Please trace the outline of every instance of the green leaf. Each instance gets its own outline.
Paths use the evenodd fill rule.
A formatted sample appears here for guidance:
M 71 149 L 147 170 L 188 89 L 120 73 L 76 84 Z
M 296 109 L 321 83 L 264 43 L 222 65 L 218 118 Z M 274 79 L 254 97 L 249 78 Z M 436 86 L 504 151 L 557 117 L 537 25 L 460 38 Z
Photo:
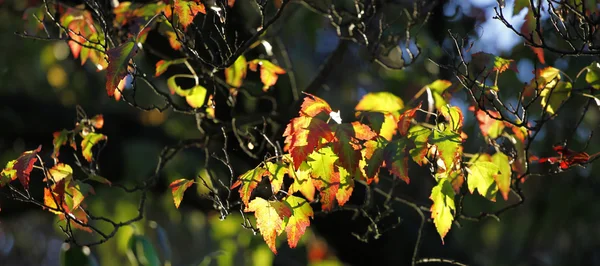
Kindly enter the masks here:
M 433 130 L 433 136 L 430 140 L 430 144 L 435 145 L 437 152 L 442 160 L 444 164 L 445 170 L 451 169 L 457 165 L 462 155 L 462 139 L 458 133 L 451 131 L 450 127 L 446 127 L 443 131 L 439 130 Z
M 278 162 L 277 163 L 267 162 L 266 167 L 270 174 L 269 177 L 271 185 L 272 191 L 274 194 L 279 192 L 283 184 L 285 174 L 289 173 L 288 172 L 289 166 L 286 164 Z
M 412 159 L 418 164 L 422 166 L 424 162 L 426 162 L 425 158 L 427 154 L 428 148 L 428 141 L 431 134 L 432 130 L 419 125 L 416 125 L 410 128 L 407 136 L 410 140 L 414 142 L 415 147 L 409 150 L 409 153 Z
M 182 64 L 186 62 L 186 59 L 184 58 L 180 58 L 182 59 L 166 60 L 161 60 L 156 63 L 155 77 L 156 76 L 157 77 L 164 73 L 171 65 L 180 64 Z
M 365 147 L 365 156 L 364 154 L 366 165 L 364 169 L 367 178 L 376 178 L 384 161 L 384 150 L 388 143 L 386 139 L 379 137 L 378 139 L 366 141 L 364 145 Z
M 243 80 L 246 76 L 247 70 L 247 62 L 244 56 L 240 55 L 236 60 L 233 65 L 225 69 L 225 75 L 226 83 L 234 87 L 235 88 L 239 88 L 242 84 Z
M 364 96 L 359 102 L 355 108 L 356 111 L 366 111 L 386 113 L 396 113 L 404 108 L 404 103 L 401 98 L 389 92 L 377 92 L 375 93 L 369 93 Z
M 167 81 L 168 88 L 172 94 L 175 93 L 178 95 L 186 98 L 186 102 L 193 108 L 198 108 L 203 105 L 206 98 L 207 90 L 203 86 L 197 85 L 190 89 L 184 90 L 180 86 L 176 84 L 176 78 L 183 77 L 179 75 L 175 75 L 170 77 Z
M 179 179 L 174 181 L 169 185 L 172 191 L 172 192 L 174 203 L 177 209 L 178 209 L 183 198 L 185 192 L 190 186 L 194 184 L 194 180 L 183 179 Z
M 329 180 L 333 174 L 334 170 L 334 164 L 339 158 L 334 152 L 332 147 L 326 146 L 310 154 L 307 161 L 312 170 L 312 176 L 324 179 Z
M 104 135 L 99 133 L 95 133 L 91 132 L 93 133 L 88 133 L 83 139 L 81 143 L 82 154 L 87 161 L 90 162 L 92 161 L 92 157 L 93 155 L 92 150 L 93 146 L 102 141 L 107 139 L 107 136 Z
M 111 181 L 101 176 L 94 174 L 93 174 L 88 177 L 91 180 L 105 184 L 109 185 L 110 186 L 112 185 Z
M 119 46 L 114 48 L 107 51 L 109 63 L 107 69 L 107 75 L 106 88 L 108 95 L 112 97 L 120 82 L 124 79 L 128 72 L 127 69 L 130 59 L 134 56 L 138 49 L 138 47 L 134 41 L 128 41 Z
M 407 141 L 404 137 L 391 142 L 385 147 L 383 157 L 389 172 L 406 182 L 407 184 L 411 181 L 408 176 L 408 158 L 406 155 L 406 151 Z
M 289 172 L 293 174 L 290 175 L 294 180 L 293 184 L 290 187 L 290 194 L 298 191 L 302 193 L 308 200 L 312 202 L 314 200 L 315 188 L 313 184 L 312 179 L 310 175 L 312 170 L 306 162 L 302 162 L 302 163 L 296 171 L 293 170 L 293 165 L 289 165 Z
M 431 92 L 434 99 L 435 105 L 438 110 L 443 106 L 445 106 L 447 103 L 444 97 L 443 98 L 443 94 L 452 84 L 450 81 L 446 80 L 437 80 L 432 83 L 425 86 L 430 89 Z
M 17 160 L 10 160 L 12 161 L 8 161 L 5 167 L 0 174 L 0 187 L 2 187 L 9 183 L 17 178 L 17 171 L 18 170 L 14 169 L 14 165 L 16 164 Z
M 459 131 L 462 129 L 463 121 L 463 116 L 462 112 L 459 107 L 454 106 L 444 105 L 439 109 L 441 114 L 443 115 L 453 132 L 454 131 Z
M 572 83 L 568 82 L 559 81 L 555 86 L 548 87 L 544 87 L 541 92 L 540 96 L 542 96 L 541 104 L 545 111 L 551 114 L 555 114 L 555 113 L 563 102 L 567 100 L 570 96 L 572 89 Z
M 53 144 L 54 148 L 53 152 L 51 156 L 52 158 L 57 159 L 59 155 L 59 153 L 61 146 L 65 145 L 69 137 L 69 131 L 68 131 L 64 129 L 62 131 L 56 132 L 53 135 Z
M 437 185 L 433 188 L 431 193 L 430 198 L 433 202 L 431 209 L 431 217 L 434 221 L 435 226 L 442 240 L 442 243 L 444 243 L 444 238 L 450 229 L 454 220 L 455 204 L 454 197 L 455 199 L 455 193 L 450 182 L 447 178 L 444 178 L 439 181 Z
M 596 62 L 593 62 L 593 63 L 589 65 L 586 69 L 587 69 L 587 73 L 585 78 L 587 83 L 591 85 L 594 89 L 600 89 L 600 63 Z
M 468 175 L 467 178 L 467 182 L 469 191 L 473 194 L 476 189 L 478 193 L 488 199 L 488 200 L 495 201 L 497 191 L 497 187 L 495 181 L 496 176 L 499 172 L 499 167 L 491 161 L 490 155 L 484 154 L 479 154 L 472 158 L 470 162 L 471 163 L 467 168 Z
M 160 266 L 161 263 L 156 250 L 153 245 L 148 238 L 143 236 L 134 234 L 130 239 L 128 244 L 129 248 L 128 252 L 132 252 L 133 258 L 129 259 L 135 259 L 139 265 L 148 266 Z
M 496 184 L 504 199 L 504 200 L 508 200 L 510 189 L 512 172 L 510 163 L 510 159 L 504 154 L 500 152 L 496 152 L 491 158 L 493 164 L 497 166 L 499 170 L 499 174 L 495 175 Z

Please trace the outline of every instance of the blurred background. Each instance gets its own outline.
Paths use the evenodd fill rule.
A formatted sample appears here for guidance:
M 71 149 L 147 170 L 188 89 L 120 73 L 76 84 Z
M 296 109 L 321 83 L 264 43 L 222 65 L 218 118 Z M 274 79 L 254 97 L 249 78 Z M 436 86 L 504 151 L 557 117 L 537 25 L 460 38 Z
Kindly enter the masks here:
M 200 197 L 207 191 L 200 185 L 187 194 L 180 208 L 175 208 L 168 184 L 174 180 L 208 174 L 202 167 L 206 158 L 202 150 L 185 150 L 167 165 L 161 179 L 148 197 L 144 219 L 120 230 L 111 241 L 91 248 L 71 247 L 65 244 L 55 216 L 34 206 L 0 198 L 0 265 L 77 265 L 77 262 L 61 262 L 61 254 L 68 252 L 91 258 L 95 265 L 152 265 L 154 257 L 164 265 L 406 265 L 412 255 L 419 219 L 410 210 L 400 205 L 396 211 L 402 222 L 378 239 L 372 239 L 367 243 L 360 242 L 352 234 L 366 231 L 366 221 L 351 221 L 351 214 L 340 212 L 318 215 L 296 249 L 289 249 L 281 236 L 276 257 L 267 247 L 262 238 L 241 226 L 242 218 L 234 213 L 221 221 L 209 202 Z M 26 39 L 16 36 L 14 32 L 23 32 L 28 26 L 22 18 L 24 10 L 36 1 L 0 0 L 0 161 L 1 165 L 42 144 L 42 155 L 49 158 L 53 132 L 74 127 L 77 104 L 91 116 L 102 113 L 106 123 L 101 132 L 110 138 L 100 160 L 102 174 L 113 182 L 133 184 L 153 172 L 162 147 L 180 140 L 199 137 L 193 117 L 170 112 L 140 111 L 106 96 L 104 74 L 88 64 L 82 66 L 73 58 L 66 43 Z M 589 165 L 558 174 L 531 177 L 524 184 L 525 204 L 500 216 L 502 220 L 486 219 L 480 222 L 463 221 L 452 229 L 442 245 L 432 223 L 426 226 L 419 257 L 445 257 L 472 265 L 600 265 L 600 208 L 594 206 L 600 198 L 599 168 Z M 368 92 L 389 91 L 408 101 L 421 87 L 438 79 L 453 79 L 433 62 L 449 63 L 453 48 L 446 30 L 474 40 L 472 52 L 484 51 L 515 60 L 519 71 L 503 75 L 499 84 L 501 96 L 515 103 L 517 93 L 533 76 L 535 54 L 497 20 L 493 20 L 495 1 L 473 0 L 469 1 L 442 1 L 434 10 L 429 23 L 420 30 L 417 43 L 422 53 L 411 65 L 401 70 L 391 70 L 372 62 L 361 46 L 352 44 L 327 81 L 327 87 L 317 94 L 346 117 L 354 116 L 351 111 L 361 97 Z M 295 3 L 282 24 L 277 26 L 276 39 L 287 48 L 297 88 L 306 88 L 318 67 L 339 43 L 335 30 L 325 18 Z M 572 101 L 567 108 L 573 109 L 544 128 L 531 148 L 537 156 L 552 156 L 552 146 L 569 138 L 572 149 L 583 148 L 600 119 L 597 105 L 590 109 L 581 127 L 573 134 L 569 129 L 584 102 Z M 139 194 L 129 194 L 99 185 L 87 204 L 96 213 L 117 220 L 126 220 L 136 215 Z M 466 122 L 465 130 L 470 137 L 464 150 L 477 152 L 484 139 L 475 134 L 476 120 L 467 110 L 467 94 L 457 90 L 450 104 L 462 107 Z M 557 68 L 574 78 L 582 68 L 592 63 L 593 58 L 562 57 L 546 52 L 546 64 Z M 414 182 L 401 189 L 419 202 L 429 206 L 430 181 L 418 181 L 419 175 L 428 174 L 422 168 L 410 175 Z M 482 210 L 492 211 L 513 201 L 491 203 L 478 198 L 465 201 L 465 210 L 475 215 Z M 289 97 L 290 77 L 284 75 L 274 89 L 277 96 Z M 241 157 L 233 159 L 240 172 L 255 166 Z M 527 10 L 515 14 L 506 14 L 519 29 Z M 593 135 L 586 150 L 591 154 L 600 150 L 600 142 Z M 155 60 L 143 58 L 140 64 L 152 74 Z M 251 111 L 261 107 L 255 102 L 245 105 Z M 512 11 L 513 2 L 506 0 L 506 11 Z M 38 185 L 31 190 L 41 196 L 42 187 Z

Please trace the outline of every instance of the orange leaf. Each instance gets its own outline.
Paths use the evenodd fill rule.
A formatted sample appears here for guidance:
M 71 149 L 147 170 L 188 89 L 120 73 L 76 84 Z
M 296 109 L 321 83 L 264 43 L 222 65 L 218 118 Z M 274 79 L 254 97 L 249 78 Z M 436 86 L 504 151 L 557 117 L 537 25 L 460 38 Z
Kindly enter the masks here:
M 324 112 L 329 115 L 332 111 L 332 110 L 328 103 L 322 99 L 316 96 L 306 93 L 305 92 L 306 96 L 300 109 L 300 115 L 305 116 L 314 117 L 320 113 Z
M 285 229 L 287 234 L 288 241 L 288 245 L 292 248 L 296 247 L 298 242 L 310 224 L 310 217 L 313 217 L 314 213 L 312 208 L 306 200 L 296 196 L 290 195 L 284 201 L 291 207 L 292 213 L 288 221 Z
M 170 184 L 170 187 L 172 191 L 174 203 L 176 207 L 178 209 L 183 198 L 185 192 L 190 186 L 194 184 L 194 180 L 183 179 L 179 179 L 174 181 Z
M 239 176 L 238 180 L 231 186 L 231 190 L 241 185 L 239 190 L 240 196 L 245 205 L 248 206 L 249 200 L 251 196 L 253 191 L 262 180 L 263 176 L 268 176 L 269 174 L 268 170 L 264 168 L 260 167 L 256 167 Z
M 197 1 L 181 0 L 174 0 L 174 12 L 177 16 L 184 30 L 192 23 L 195 17 L 199 13 L 206 14 L 205 6 L 201 2 Z
M 403 137 L 407 134 L 411 124 L 412 119 L 415 117 L 416 113 L 421 107 L 421 102 L 417 107 L 410 109 L 401 114 L 398 120 L 398 130 Z
M 291 120 L 291 121 L 287 126 L 283 136 L 286 137 L 284 142 L 285 144 L 284 151 L 289 151 L 295 168 L 298 168 L 300 165 L 306 158 L 319 144 L 322 137 L 327 143 L 333 140 L 334 136 L 329 126 L 326 122 L 316 118 L 301 116 Z
M 284 219 L 288 218 L 292 215 L 292 211 L 289 205 L 283 202 L 273 201 L 269 201 L 257 197 L 248 204 L 245 211 L 250 212 L 255 212 L 256 221 L 256 225 L 268 246 L 275 254 L 277 253 L 275 244 L 276 240 L 276 237 L 282 233 L 284 229 Z

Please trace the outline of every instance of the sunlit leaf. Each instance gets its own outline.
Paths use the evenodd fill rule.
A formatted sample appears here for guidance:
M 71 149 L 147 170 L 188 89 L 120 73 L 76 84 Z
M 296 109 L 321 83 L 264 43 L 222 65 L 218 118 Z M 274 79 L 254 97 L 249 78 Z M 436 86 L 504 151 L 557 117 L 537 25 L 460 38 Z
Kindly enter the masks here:
M 1 171 L 0 176 L 0 187 L 4 186 L 17 178 L 17 172 L 15 168 L 14 170 L 14 165 L 16 164 L 17 160 L 10 160 L 12 161 L 8 161 L 4 169 Z
M 17 158 L 14 164 L 13 168 L 15 171 L 16 176 L 19 180 L 25 190 L 28 190 L 29 188 L 30 175 L 34 165 L 38 161 L 37 153 L 41 151 L 41 144 L 37 149 L 24 152 Z
M 400 116 L 398 120 L 398 130 L 402 136 L 404 136 L 408 133 L 409 127 L 410 129 L 412 119 L 415 117 L 417 111 L 421 108 L 421 104 L 420 104 L 414 108 L 407 110 L 403 113 Z
M 275 85 L 278 79 L 278 75 L 285 74 L 286 72 L 285 70 L 267 60 L 261 59 L 255 59 L 248 63 L 249 68 L 253 71 L 257 71 L 258 64 L 260 67 L 260 76 L 261 80 L 264 85 L 263 87 L 263 91 L 267 91 L 271 86 Z
M 440 107 L 439 110 L 443 117 L 444 116 L 452 131 L 460 131 L 462 127 L 464 118 L 463 117 L 462 111 L 458 107 L 454 106 L 445 105 Z
M 368 121 L 371 129 L 382 137 L 389 141 L 391 140 L 394 135 L 396 135 L 399 123 L 396 123 L 396 119 L 393 114 L 389 113 L 371 112 L 359 112 L 360 116 L 365 117 Z
M 408 158 L 406 154 L 406 149 L 407 143 L 406 139 L 402 138 L 403 139 L 398 139 L 391 142 L 385 147 L 383 156 L 386 166 L 390 172 L 390 173 L 406 182 L 407 184 L 411 181 L 408 176 Z
M 53 143 L 54 149 L 52 154 L 52 158 L 56 159 L 58 158 L 61 146 L 65 145 L 69 137 L 69 131 L 68 131 L 64 129 L 62 131 L 54 132 L 53 135 Z
M 235 88 L 239 88 L 242 84 L 243 81 L 246 76 L 247 70 L 247 62 L 244 56 L 242 55 L 235 60 L 234 64 L 225 69 L 224 73 L 225 75 L 226 83 L 234 87 Z
M 327 142 L 332 141 L 335 137 L 329 126 L 326 122 L 319 119 L 305 116 L 301 116 L 291 120 L 284 132 L 285 142 L 284 151 L 290 151 L 295 168 L 298 168 L 308 155 L 312 153 L 319 144 L 321 139 L 323 139 Z
M 119 84 L 125 77 L 128 73 L 127 69 L 130 59 L 134 56 L 138 49 L 138 46 L 132 41 L 128 41 L 119 46 L 114 48 L 107 51 L 109 63 L 108 65 L 106 79 L 107 77 L 106 86 L 106 90 L 109 96 L 113 96 L 116 89 Z
M 204 102 L 206 98 L 207 91 L 205 87 L 198 85 L 195 86 L 190 89 L 184 90 L 180 86 L 176 84 L 176 78 L 179 76 L 175 75 L 170 77 L 167 81 L 168 88 L 169 88 L 172 94 L 174 93 L 178 95 L 186 98 L 186 102 L 193 108 L 198 108 L 204 105 Z
M 318 178 L 313 178 L 313 183 L 320 193 L 320 197 L 321 207 L 323 211 L 330 211 L 332 210 L 337 199 L 336 198 L 337 193 L 340 186 L 340 174 L 338 171 L 334 171 L 330 176 Z
M 164 73 L 168 68 L 169 66 L 177 64 L 181 64 L 185 63 L 186 59 L 184 58 L 180 59 L 168 60 L 159 60 L 156 64 L 155 76 L 157 77 Z
M 504 199 L 504 200 L 508 200 L 510 189 L 512 172 L 511 170 L 510 159 L 504 154 L 500 152 L 496 152 L 491 158 L 492 163 L 496 165 L 499 170 L 499 174 L 495 175 L 496 184 Z
M 441 107 L 446 105 L 447 103 L 444 97 L 443 98 L 443 94 L 452 84 L 450 81 L 446 80 L 437 80 L 432 83 L 425 86 L 431 91 L 434 100 L 436 109 L 440 109 Z
M 292 211 L 287 203 L 275 201 L 270 201 L 257 197 L 249 203 L 245 211 L 250 212 L 255 212 L 256 221 L 256 225 L 268 246 L 275 254 L 277 253 L 276 246 L 276 237 L 282 233 L 285 227 L 284 219 L 288 218 L 292 215 Z
M 291 207 L 292 214 L 287 222 L 285 229 L 287 234 L 288 244 L 291 248 L 295 248 L 298 242 L 305 232 L 307 227 L 310 225 L 310 218 L 314 216 L 313 210 L 309 203 L 304 199 L 291 195 L 285 198 L 285 202 Z
M 206 14 L 205 7 L 203 3 L 199 1 L 179 0 L 174 0 L 173 3 L 174 9 L 173 11 L 179 20 L 184 30 L 192 23 L 195 17 L 199 13 Z
M 558 109 L 562 104 L 565 101 L 570 97 L 572 89 L 572 83 L 568 82 L 559 81 L 555 86 L 543 88 L 540 95 L 542 96 L 541 105 L 547 112 L 551 114 L 555 114 Z
M 292 177 L 294 180 L 293 184 L 290 187 L 290 193 L 298 192 L 298 191 L 302 193 L 306 199 L 312 202 L 314 199 L 315 187 L 312 181 L 311 175 L 312 169 L 306 162 L 303 162 L 296 171 L 293 171 L 293 165 L 290 165 L 290 169 L 289 172 L 292 173 Z
M 433 202 L 431 209 L 431 217 L 434 221 L 435 226 L 442 240 L 442 243 L 444 243 L 444 238 L 450 229 L 452 225 L 454 218 L 454 212 L 456 211 L 454 197 L 455 197 L 455 193 L 449 180 L 444 178 L 439 181 L 437 185 L 433 188 L 431 193 L 430 198 Z
M 312 170 L 312 175 L 317 178 L 328 179 L 333 175 L 334 169 L 334 164 L 339 158 L 337 154 L 333 151 L 332 147 L 327 146 L 320 149 L 314 152 L 309 155 L 306 161 Z
M 88 133 L 83 139 L 81 143 L 82 155 L 83 153 L 84 158 L 89 162 L 93 161 L 92 160 L 93 153 L 92 152 L 92 148 L 101 141 L 106 140 L 107 136 L 104 135 L 99 133 L 95 133 L 91 132 L 93 133 Z
M 499 173 L 499 166 L 493 163 L 490 156 L 486 154 L 478 154 L 470 160 L 470 165 L 468 165 L 467 170 L 468 174 L 467 179 L 468 188 L 471 193 L 475 193 L 475 189 L 481 195 L 492 201 L 495 201 L 496 194 L 498 189 L 495 182 L 496 177 Z
M 273 194 L 278 193 L 281 188 L 283 184 L 284 178 L 285 175 L 288 174 L 288 170 L 289 168 L 287 164 L 285 164 L 277 162 L 278 163 L 267 162 L 266 167 L 270 174 L 269 177 L 272 190 Z
M 245 205 L 248 206 L 248 203 L 253 191 L 262 180 L 263 177 L 268 175 L 269 173 L 267 169 L 261 167 L 257 167 L 252 169 L 241 175 L 238 179 L 231 187 L 231 190 L 241 185 L 239 192 L 241 198 Z
M 173 181 L 170 185 L 170 187 L 172 192 L 174 204 L 178 209 L 183 198 L 185 192 L 190 186 L 194 184 L 194 180 L 184 179 L 180 179 Z
M 73 172 L 73 170 L 71 166 L 67 164 L 61 163 L 59 163 L 54 166 L 48 170 L 48 172 L 51 178 L 54 182 L 58 182 L 64 179 L 66 183 L 69 183 L 72 178 Z
M 456 165 L 458 165 L 459 160 L 462 155 L 462 140 L 459 134 L 455 132 L 451 131 L 448 126 L 444 131 L 436 130 L 433 131 L 433 135 L 430 139 L 430 144 L 434 145 L 437 153 L 444 163 L 445 169 L 450 169 Z
M 388 143 L 388 141 L 381 138 L 376 138 L 378 139 L 368 141 L 364 143 L 365 149 L 365 154 L 364 154 L 366 165 L 364 169 L 367 178 L 376 178 L 384 161 L 384 150 Z
M 428 150 L 428 141 L 431 134 L 432 130 L 419 125 L 415 125 L 409 129 L 408 136 L 407 136 L 410 140 L 414 142 L 415 147 L 409 150 L 409 153 L 411 157 L 417 164 L 422 165 L 426 161 L 426 157 Z
M 404 103 L 401 98 L 389 92 L 378 92 L 374 93 L 369 93 L 364 96 L 359 102 L 355 108 L 356 111 L 369 111 L 373 112 L 394 113 L 399 111 L 404 108 Z
M 552 88 L 556 85 L 561 78 L 560 74 L 560 70 L 553 67 L 548 67 L 536 70 L 536 75 L 529 83 L 525 88 L 525 94 L 531 94 L 535 90 L 541 90 L 547 87 Z
M 509 69 L 513 70 L 513 71 L 518 73 L 518 69 L 513 59 L 506 59 L 495 55 L 483 52 L 479 52 L 472 55 L 473 59 L 479 62 L 476 62 L 480 64 L 484 67 L 489 70 L 494 71 L 501 73 Z
M 334 150 L 340 159 L 340 164 L 350 172 L 350 175 L 354 175 L 358 169 L 359 163 L 361 156 L 360 150 L 362 149 L 361 141 L 371 140 L 377 136 L 369 127 L 359 122 L 353 122 L 333 126 L 332 128 L 335 132 L 336 141 L 334 143 Z
M 475 113 L 481 131 L 483 136 L 493 139 L 500 137 L 505 127 L 503 121 L 495 119 L 490 116 L 497 118 L 501 118 L 500 113 L 496 111 L 485 111 L 478 109 Z M 469 110 L 474 111 L 476 107 L 472 106 Z
M 586 69 L 587 69 L 586 77 L 585 78 L 587 83 L 591 85 L 594 89 L 600 89 L 600 63 L 596 62 L 593 62 L 593 63 L 589 65 Z
M 353 177 L 349 171 L 339 165 L 337 168 L 339 177 L 339 185 L 338 190 L 335 196 L 339 206 L 343 206 L 350 198 L 352 194 L 354 186 L 354 181 Z
M 322 112 L 329 114 L 333 111 L 327 102 L 320 98 L 311 94 L 305 93 L 304 101 L 303 102 L 299 113 L 301 116 L 305 116 L 314 117 Z

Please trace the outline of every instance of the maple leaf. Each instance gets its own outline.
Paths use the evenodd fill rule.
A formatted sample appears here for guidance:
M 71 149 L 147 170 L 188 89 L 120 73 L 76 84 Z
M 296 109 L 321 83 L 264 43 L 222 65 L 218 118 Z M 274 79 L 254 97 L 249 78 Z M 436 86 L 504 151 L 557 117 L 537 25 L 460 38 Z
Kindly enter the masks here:
M 323 211 L 331 211 L 333 208 L 336 199 L 336 195 L 338 191 L 340 183 L 340 173 L 336 171 L 329 176 L 316 179 L 313 179 L 313 183 L 320 193 L 321 198 L 320 199 Z
M 443 106 L 447 104 L 446 100 L 443 95 L 444 93 L 452 84 L 450 81 L 446 80 L 437 80 L 425 86 L 431 93 L 434 100 L 435 106 L 438 110 Z
M 371 140 L 378 135 L 369 128 L 369 127 L 359 122 L 353 122 L 349 124 L 347 123 L 334 126 L 336 140 L 334 143 L 334 147 L 335 153 L 339 155 L 341 165 L 349 171 L 351 175 L 354 175 L 358 169 L 359 162 L 361 158 L 361 152 L 362 146 L 361 141 Z
M 363 96 L 355 108 L 356 111 L 366 111 L 388 113 L 396 113 L 404 108 L 404 103 L 401 98 L 389 92 L 378 92 L 374 93 L 369 93 Z
M 256 225 L 268 246 L 275 254 L 277 254 L 276 247 L 276 237 L 284 231 L 284 219 L 288 218 L 292 215 L 292 211 L 289 205 L 283 202 L 274 201 L 270 201 L 260 198 L 255 198 L 246 206 L 248 206 L 245 211 L 255 213 L 256 221 Z
M 239 176 L 237 181 L 231 186 L 231 190 L 241 185 L 239 190 L 240 196 L 245 205 L 248 206 L 248 203 L 251 196 L 252 192 L 262 180 L 263 177 L 268 175 L 269 173 L 267 169 L 260 167 L 256 167 Z
M 89 124 L 92 126 L 97 129 L 101 129 L 103 127 L 104 123 L 104 119 L 102 114 L 98 114 L 100 115 L 96 115 L 88 120 Z
M 433 202 L 431 209 L 431 217 L 434 221 L 435 226 L 440 236 L 443 244 L 444 242 L 444 238 L 450 229 L 452 225 L 454 219 L 455 205 L 454 196 L 455 198 L 455 193 L 448 179 L 441 179 L 438 183 L 432 190 L 430 198 Z
M 407 139 L 399 139 L 388 143 L 384 150 L 383 156 L 386 166 L 391 174 L 392 174 L 406 182 L 407 184 L 411 181 L 408 176 L 408 159 L 406 153 Z
M 49 175 L 52 181 L 56 183 L 62 181 L 60 180 L 64 180 L 67 185 L 71 180 L 73 174 L 73 170 L 71 166 L 67 164 L 61 163 L 59 163 L 54 166 L 48 170 Z
M 89 133 L 83 137 L 81 144 L 82 153 L 84 157 L 88 162 L 92 162 L 92 157 L 93 155 L 92 151 L 92 147 L 101 141 L 107 140 L 107 136 L 104 135 L 99 133 L 95 133 L 91 132 L 93 133 Z
M 483 52 L 479 52 L 472 55 L 473 60 L 490 71 L 487 72 L 496 71 L 499 73 L 501 73 L 509 69 L 510 69 L 518 74 L 518 69 L 513 59 L 507 59 Z
M 322 112 L 329 114 L 333 111 L 327 102 L 320 98 L 311 94 L 303 93 L 306 95 L 300 109 L 299 113 L 301 116 L 305 116 L 314 117 Z
M 369 122 L 371 126 L 372 131 L 376 132 L 382 137 L 391 142 L 392 137 L 397 133 L 398 123 L 396 123 L 396 119 L 393 114 L 389 113 L 369 112 L 360 112 L 359 114 L 364 117 L 366 117 Z
M 234 87 L 235 88 L 239 88 L 242 84 L 243 81 L 246 76 L 247 72 L 247 62 L 244 56 L 240 55 L 236 60 L 233 65 L 226 68 L 224 72 L 225 76 L 226 83 Z
M 128 41 L 117 47 L 111 49 L 107 51 L 109 63 L 108 62 L 106 88 L 108 96 L 112 97 L 120 82 L 127 76 L 128 72 L 127 70 L 130 59 L 134 56 L 138 49 L 138 47 L 134 41 Z
M 499 173 L 499 166 L 495 164 L 491 161 L 491 157 L 487 154 L 478 154 L 469 161 L 470 165 L 466 168 L 468 173 L 467 182 L 469 191 L 473 194 L 476 189 L 478 193 L 488 199 L 488 200 L 495 201 L 496 194 L 498 189 L 495 182 L 496 177 Z
M 534 90 L 541 90 L 547 87 L 551 88 L 555 87 L 557 82 L 561 80 L 560 70 L 553 67 L 547 67 L 542 69 L 538 69 L 534 72 L 535 76 L 529 83 L 529 84 L 525 86 L 524 93 L 526 95 L 531 95 Z
M 195 17 L 199 13 L 206 14 L 205 6 L 201 2 L 197 1 L 183 0 L 174 0 L 173 5 L 174 9 L 174 13 L 178 18 L 184 30 L 185 31 L 188 26 L 192 23 Z
M 283 135 L 285 137 L 284 144 L 285 142 L 284 151 L 287 151 L 291 154 L 295 169 L 298 168 L 308 155 L 313 152 L 320 142 L 321 138 L 328 142 L 332 141 L 335 137 L 327 123 L 319 119 L 305 116 L 301 116 L 291 120 L 287 126 Z
M 365 174 L 368 178 L 376 178 L 384 161 L 384 150 L 388 143 L 388 141 L 382 138 L 376 138 L 378 139 L 366 141 L 364 145 L 365 147 L 363 156 L 366 164 L 364 168 Z
M 338 166 L 339 183 L 337 192 L 335 194 L 336 199 L 339 205 L 339 206 L 343 206 L 350 198 L 352 194 L 354 186 L 354 181 L 353 177 L 348 170 L 340 166 Z
M 596 62 L 594 62 L 587 67 L 586 68 L 587 72 L 585 78 L 586 82 L 592 86 L 592 88 L 596 89 L 600 89 L 600 63 Z
M 282 187 L 285 174 L 288 174 L 288 170 L 289 168 L 287 164 L 281 163 L 277 163 L 267 162 L 266 167 L 269 173 L 270 173 L 269 177 L 272 190 L 274 194 L 278 193 L 281 188 Z
M 65 145 L 68 139 L 70 134 L 68 130 L 63 129 L 62 131 L 58 131 L 53 133 L 53 144 L 54 148 L 53 152 L 51 156 L 52 158 L 56 159 L 58 158 L 61 146 Z
M 432 130 L 419 125 L 415 125 L 410 128 L 407 137 L 414 143 L 415 147 L 409 150 L 410 157 L 418 164 L 422 166 L 424 162 L 428 162 L 425 160 L 428 150 L 428 141 L 431 134 Z
M 288 220 L 285 228 L 287 235 L 288 243 L 289 247 L 294 248 L 296 247 L 298 242 L 305 232 L 307 227 L 310 225 L 310 218 L 314 216 L 313 210 L 309 203 L 304 199 L 291 195 L 287 196 L 284 201 L 290 206 L 292 213 Z
M 433 135 L 430 139 L 430 144 L 435 146 L 434 152 L 439 155 L 444 164 L 445 169 L 443 170 L 450 169 L 459 164 L 460 158 L 462 154 L 462 139 L 458 133 L 452 131 L 450 127 L 446 127 L 443 131 L 439 130 L 434 130 Z
M 550 86 L 552 87 L 547 86 L 542 89 L 540 96 L 542 96 L 541 104 L 545 111 L 551 114 L 555 114 L 558 109 L 562 104 L 565 101 L 570 97 L 572 89 L 572 83 L 560 81 L 554 85 L 556 86 Z
M 96 194 L 92 186 L 86 183 L 84 183 L 78 180 L 74 180 L 74 182 L 70 182 L 70 185 L 65 185 L 67 194 L 64 195 L 65 206 L 63 207 L 68 213 L 72 213 L 75 209 L 79 208 L 80 205 L 88 194 Z
M 334 164 L 339 158 L 337 154 L 333 150 L 331 146 L 326 146 L 316 151 L 312 152 L 308 157 L 307 163 L 312 170 L 312 177 L 327 179 L 333 175 L 334 169 Z
M 26 151 L 19 156 L 15 161 L 12 169 L 16 170 L 14 173 L 19 180 L 25 190 L 29 190 L 29 185 L 30 175 L 34 165 L 37 161 L 37 153 L 41 151 L 41 145 L 35 150 Z
M 174 204 L 178 209 L 183 198 L 185 192 L 190 186 L 194 184 L 194 180 L 183 179 L 179 179 L 172 182 L 171 183 L 169 187 L 170 187 L 172 192 Z
M 496 165 L 499 170 L 499 174 L 494 176 L 498 189 L 501 193 L 504 199 L 504 200 L 508 200 L 510 189 L 512 172 L 511 170 L 510 159 L 504 154 L 500 152 L 496 152 L 491 158 L 492 163 Z
M 292 165 L 289 166 L 289 172 L 294 181 L 290 186 L 289 190 L 289 194 L 296 192 L 301 192 L 307 200 L 312 202 L 314 200 L 315 188 L 312 181 L 311 174 L 312 170 L 309 165 L 304 161 L 295 172 Z
M 462 112 L 459 107 L 454 106 L 444 105 L 439 110 L 442 115 L 446 120 L 453 132 L 454 131 L 460 132 L 463 124 L 464 119 L 463 116 Z
M 272 86 L 276 84 L 279 75 L 287 73 L 285 70 L 267 60 L 261 59 L 256 59 L 249 62 L 248 65 L 249 69 L 253 71 L 257 71 L 258 65 L 260 65 L 260 77 L 263 84 L 264 84 L 263 89 L 266 92 Z
M 417 107 L 407 110 L 403 113 L 400 116 L 398 120 L 398 124 L 397 126 L 398 130 L 402 136 L 404 136 L 408 133 L 409 127 L 410 129 L 412 119 L 415 117 L 416 113 L 421 107 L 421 102 Z
M 166 60 L 159 60 L 156 64 L 155 77 L 157 77 L 164 73 L 168 68 L 170 66 L 176 64 L 182 64 L 186 62 L 186 59 L 184 58 L 180 58 L 182 59 Z
M 498 118 L 501 117 L 500 113 L 496 111 L 484 111 L 480 109 L 475 111 L 475 106 L 472 106 L 468 109 L 475 112 L 476 118 L 478 121 L 479 127 L 484 137 L 488 137 L 492 139 L 498 138 L 502 133 L 505 127 L 503 121 L 492 118 L 491 116 Z

